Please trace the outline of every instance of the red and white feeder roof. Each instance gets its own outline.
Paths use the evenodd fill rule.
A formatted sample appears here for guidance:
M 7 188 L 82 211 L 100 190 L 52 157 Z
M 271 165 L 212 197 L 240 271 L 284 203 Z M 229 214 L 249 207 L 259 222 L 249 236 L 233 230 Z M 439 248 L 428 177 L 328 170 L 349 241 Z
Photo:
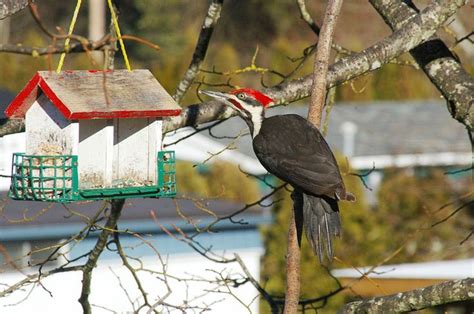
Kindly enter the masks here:
M 143 118 L 177 116 L 182 112 L 180 107 L 155 78 L 149 70 L 130 70 L 100 71 L 82 70 L 80 71 L 63 71 L 59 73 L 48 71 L 39 71 L 14 99 L 4 112 L 8 118 L 23 118 L 31 106 L 42 93 L 56 106 L 66 119 L 73 120 L 126 118 Z

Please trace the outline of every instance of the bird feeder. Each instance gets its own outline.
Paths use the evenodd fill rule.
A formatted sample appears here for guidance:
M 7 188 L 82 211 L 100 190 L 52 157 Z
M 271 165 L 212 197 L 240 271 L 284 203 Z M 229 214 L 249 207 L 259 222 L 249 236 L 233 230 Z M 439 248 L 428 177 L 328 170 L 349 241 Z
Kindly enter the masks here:
M 12 178 L 9 196 L 17 200 L 68 202 L 88 200 L 142 197 L 172 197 L 176 194 L 175 171 L 175 157 L 173 151 L 162 151 L 162 122 L 164 117 L 180 115 L 181 109 L 148 70 L 117 71 L 65 71 L 58 73 L 46 71 L 39 71 L 4 111 L 9 118 L 25 118 L 26 140 L 26 152 L 13 154 Z

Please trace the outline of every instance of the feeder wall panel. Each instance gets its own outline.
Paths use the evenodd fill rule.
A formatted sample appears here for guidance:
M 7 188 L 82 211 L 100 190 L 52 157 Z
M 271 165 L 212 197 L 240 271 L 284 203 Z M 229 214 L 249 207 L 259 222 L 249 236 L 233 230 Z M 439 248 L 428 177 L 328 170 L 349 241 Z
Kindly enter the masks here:
M 148 137 L 148 180 L 157 183 L 158 178 L 157 177 L 157 152 L 162 150 L 162 119 L 149 118 Z
M 81 120 L 79 123 L 80 127 L 79 134 L 79 150 L 78 154 L 79 164 L 78 172 L 79 174 L 79 184 L 80 188 L 93 188 L 110 187 L 112 183 L 113 133 L 113 120 Z
M 49 100 L 43 93 L 34 103 L 25 115 L 26 135 L 26 153 L 38 155 L 64 155 L 77 153 L 78 126 L 77 122 L 68 121 Z
M 113 179 L 114 185 L 125 186 L 134 186 L 156 184 L 156 155 L 158 150 L 161 146 L 161 122 L 153 118 L 148 119 L 114 119 L 114 136 Z

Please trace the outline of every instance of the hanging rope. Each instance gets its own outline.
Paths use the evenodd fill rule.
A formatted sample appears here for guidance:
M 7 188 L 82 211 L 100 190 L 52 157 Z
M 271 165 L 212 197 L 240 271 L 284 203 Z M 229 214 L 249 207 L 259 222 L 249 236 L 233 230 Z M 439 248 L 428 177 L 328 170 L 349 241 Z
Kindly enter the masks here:
M 79 12 L 81 6 L 82 0 L 77 0 L 77 2 L 73 16 L 69 27 L 68 36 L 65 41 L 65 52 L 61 54 L 59 62 L 57 68 L 56 72 L 59 73 L 61 70 L 63 66 L 66 54 L 69 48 L 70 38 L 73 32 L 77 19 Z
M 123 40 L 115 11 L 113 7 L 112 0 L 108 0 L 108 4 L 116 33 L 121 47 L 121 49 L 125 63 L 126 67 L 128 71 L 131 71 L 131 68 L 128 57 Z

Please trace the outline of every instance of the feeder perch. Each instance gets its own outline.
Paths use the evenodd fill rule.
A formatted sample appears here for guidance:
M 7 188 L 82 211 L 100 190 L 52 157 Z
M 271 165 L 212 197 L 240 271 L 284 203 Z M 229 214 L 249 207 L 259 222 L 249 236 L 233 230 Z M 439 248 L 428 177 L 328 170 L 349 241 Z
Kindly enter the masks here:
M 175 156 L 173 151 L 162 151 L 162 118 L 179 115 L 182 110 L 148 70 L 117 71 L 64 71 L 59 73 L 44 71 L 38 72 L 4 111 L 9 118 L 25 118 L 26 140 L 26 152 L 13 154 L 12 178 L 9 196 L 17 200 L 68 202 L 88 200 L 142 197 L 172 197 L 176 195 L 175 169 Z

